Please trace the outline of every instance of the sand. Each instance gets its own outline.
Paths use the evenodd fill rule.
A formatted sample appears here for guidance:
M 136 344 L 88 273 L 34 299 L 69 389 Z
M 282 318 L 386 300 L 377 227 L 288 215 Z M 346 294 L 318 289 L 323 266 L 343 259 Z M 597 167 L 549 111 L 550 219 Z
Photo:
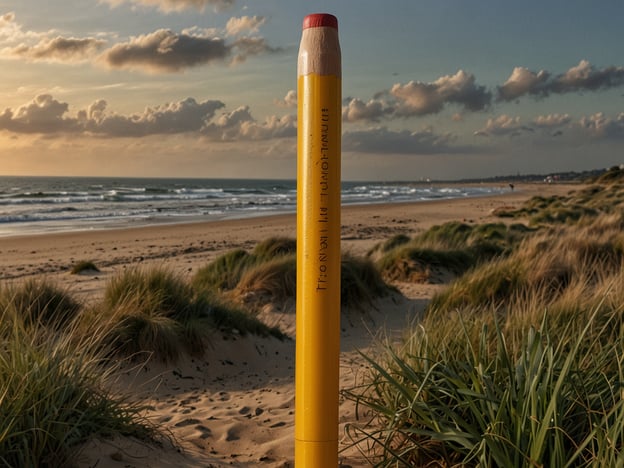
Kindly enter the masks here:
M 141 369 L 128 365 L 112 385 L 115 391 L 150 406 L 148 415 L 169 437 L 158 447 L 127 439 L 95 440 L 81 448 L 76 460 L 78 467 L 210 467 L 233 466 L 292 467 L 294 454 L 294 310 L 266 309 L 262 317 L 268 324 L 280 326 L 293 339 L 282 341 L 266 338 L 213 336 L 213 349 L 201 358 L 185 358 L 174 365 L 151 363 Z M 89 231 L 0 238 L 0 279 L 5 282 L 45 276 L 65 287 L 78 298 L 88 303 L 99 298 L 109 278 L 125 268 L 143 265 L 163 265 L 178 273 L 190 275 L 218 255 L 234 248 L 251 249 L 258 242 L 273 236 L 296 236 L 295 214 L 239 220 L 206 222 L 115 230 Z M 342 211 L 342 249 L 361 256 L 378 242 L 400 233 L 411 236 L 433 225 L 453 220 L 475 223 L 502 221 L 492 215 L 493 210 L 503 207 L 517 207 L 533 195 L 565 194 L 578 187 L 556 184 L 521 184 L 499 196 L 406 204 L 349 206 Z M 367 314 L 343 316 L 341 340 L 341 389 L 354 387 L 366 373 L 367 367 L 360 353 L 373 352 L 381 338 L 399 339 L 407 325 L 417 319 L 431 297 L 443 284 L 396 284 L 401 293 L 378 302 Z M 340 458 L 342 466 L 371 466 L 344 433 L 345 424 L 355 421 L 355 409 L 351 401 L 340 400 Z M 93 261 L 102 271 L 81 275 L 69 274 L 72 265 L 83 260 Z

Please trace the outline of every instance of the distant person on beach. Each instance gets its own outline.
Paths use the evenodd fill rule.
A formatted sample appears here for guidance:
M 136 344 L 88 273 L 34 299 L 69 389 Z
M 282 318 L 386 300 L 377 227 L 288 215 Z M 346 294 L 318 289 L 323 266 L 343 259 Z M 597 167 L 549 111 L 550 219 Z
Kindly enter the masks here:
M 513 183 L 509 183 L 509 186 L 512 192 L 514 189 L 514 185 Z

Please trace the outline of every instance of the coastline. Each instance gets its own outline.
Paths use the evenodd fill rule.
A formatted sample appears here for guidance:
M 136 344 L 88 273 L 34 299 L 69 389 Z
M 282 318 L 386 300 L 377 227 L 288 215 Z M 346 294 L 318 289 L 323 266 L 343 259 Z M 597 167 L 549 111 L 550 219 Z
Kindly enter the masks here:
M 212 350 L 201 358 L 189 358 L 170 365 L 150 363 L 149 369 L 129 368 L 114 381 L 114 390 L 140 400 L 150 407 L 148 416 L 175 440 L 176 444 L 154 449 L 134 440 L 92 441 L 80 449 L 76 466 L 91 467 L 237 466 L 291 467 L 294 453 L 294 341 L 249 337 L 230 339 L 215 336 Z M 127 267 L 163 266 L 188 277 L 217 256 L 235 248 L 251 249 L 260 241 L 277 236 L 296 237 L 296 214 L 281 214 L 274 216 L 93 231 L 83 231 L 0 238 L 0 281 L 7 282 L 44 278 L 59 284 L 87 305 L 99 300 L 109 279 Z M 491 213 L 501 207 L 517 207 L 535 195 L 548 196 L 565 194 L 581 186 L 557 184 L 525 184 L 501 195 L 418 202 L 343 206 L 341 240 L 342 250 L 363 256 L 372 246 L 397 234 L 413 235 L 434 225 L 450 221 L 473 223 L 505 222 Z M 441 289 L 443 284 L 397 284 L 400 294 L 380 301 L 365 317 L 351 317 L 342 324 L 340 367 L 341 389 L 355 386 L 367 367 L 360 353 L 373 352 L 380 339 L 387 337 L 397 338 L 422 311 L 433 294 Z M 355 467 L 371 466 L 349 442 L 344 433 L 344 425 L 355 420 L 354 403 L 340 400 L 341 457 L 343 464 Z M 266 309 L 261 318 L 270 325 L 277 325 L 294 338 L 294 310 Z M 98 274 L 71 275 L 72 264 L 84 260 L 93 261 L 101 270 Z

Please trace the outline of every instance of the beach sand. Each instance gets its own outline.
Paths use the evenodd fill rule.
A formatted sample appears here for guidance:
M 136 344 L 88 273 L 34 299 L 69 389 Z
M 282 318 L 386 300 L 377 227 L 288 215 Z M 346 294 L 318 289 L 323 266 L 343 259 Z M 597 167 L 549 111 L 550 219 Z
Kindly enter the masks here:
M 291 467 L 294 459 L 294 311 L 269 307 L 261 316 L 270 325 L 277 325 L 293 338 L 285 341 L 266 338 L 213 336 L 211 350 L 201 358 L 185 358 L 174 365 L 152 363 L 140 368 L 128 366 L 112 385 L 116 391 L 149 406 L 148 416 L 171 438 L 158 447 L 127 439 L 92 441 L 81 448 L 76 460 L 78 467 L 207 467 L 238 466 Z M 0 281 L 15 281 L 46 276 L 86 303 L 99 299 L 109 278 L 126 268 L 147 265 L 164 266 L 176 272 L 191 275 L 218 255 L 234 248 L 252 249 L 259 241 L 276 236 L 296 237 L 296 215 L 280 215 L 270 217 L 113 230 L 91 231 L 0 238 Z M 559 184 L 517 184 L 515 190 L 497 196 L 405 204 L 349 206 L 342 210 L 342 249 L 361 256 L 377 243 L 398 234 L 413 235 L 434 225 L 454 220 L 472 223 L 501 222 L 491 212 L 502 207 L 517 207 L 534 195 L 563 195 L 579 187 Z M 380 301 L 367 314 L 343 316 L 341 343 L 341 388 L 349 388 L 357 384 L 366 372 L 366 364 L 359 352 L 370 353 L 383 337 L 398 339 L 408 323 L 416 319 L 434 293 L 445 286 L 440 284 L 396 284 L 401 293 Z M 344 424 L 356 421 L 354 404 L 340 399 L 341 466 L 371 466 L 344 434 Z M 101 272 L 82 275 L 70 275 L 71 265 L 84 260 L 93 261 Z

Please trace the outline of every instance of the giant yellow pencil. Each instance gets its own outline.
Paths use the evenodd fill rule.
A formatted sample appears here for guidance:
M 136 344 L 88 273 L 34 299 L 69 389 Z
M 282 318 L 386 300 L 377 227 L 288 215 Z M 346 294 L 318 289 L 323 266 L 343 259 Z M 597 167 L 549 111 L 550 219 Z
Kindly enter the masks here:
M 338 466 L 338 405 L 339 383 L 340 305 L 340 193 L 341 115 L 341 58 L 336 17 L 328 14 L 311 14 L 304 19 L 298 62 L 298 111 L 297 266 L 296 373 L 295 429 L 295 464 L 297 468 L 325 468 Z

